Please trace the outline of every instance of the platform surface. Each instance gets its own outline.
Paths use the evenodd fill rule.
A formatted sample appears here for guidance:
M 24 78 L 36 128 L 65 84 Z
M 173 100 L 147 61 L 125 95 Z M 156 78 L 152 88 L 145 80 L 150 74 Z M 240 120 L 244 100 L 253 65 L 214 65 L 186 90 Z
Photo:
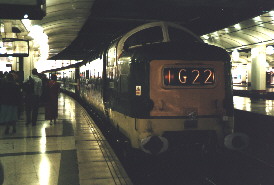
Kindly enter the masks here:
M 234 104 L 234 108 L 240 110 L 257 113 L 260 114 L 271 116 L 274 116 L 274 100 L 260 99 L 249 98 L 249 97 L 234 96 L 233 98 Z
M 5 125 L 0 125 L 0 159 L 4 169 L 4 185 L 97 185 L 131 185 L 132 183 L 120 162 L 104 137 L 84 108 L 73 99 L 66 95 L 61 93 L 59 96 L 59 115 L 56 125 L 50 125 L 50 122 L 45 120 L 45 112 L 43 107 L 39 108 L 38 122 L 36 126 L 25 126 L 25 112 L 22 112 L 20 120 L 17 123 L 17 132 L 14 134 L 4 135 Z

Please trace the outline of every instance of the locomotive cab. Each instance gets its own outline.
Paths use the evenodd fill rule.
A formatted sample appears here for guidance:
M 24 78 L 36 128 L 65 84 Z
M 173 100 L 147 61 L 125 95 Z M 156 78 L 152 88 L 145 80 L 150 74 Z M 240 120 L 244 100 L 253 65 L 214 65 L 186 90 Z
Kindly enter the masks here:
M 143 46 L 151 44 L 166 42 L 176 41 L 177 42 L 203 42 L 200 38 L 188 30 L 176 24 L 165 22 L 155 22 L 153 23 L 149 23 L 138 27 L 132 30 L 126 34 L 121 38 L 117 44 L 117 58 L 119 59 L 123 52 L 129 49 Z

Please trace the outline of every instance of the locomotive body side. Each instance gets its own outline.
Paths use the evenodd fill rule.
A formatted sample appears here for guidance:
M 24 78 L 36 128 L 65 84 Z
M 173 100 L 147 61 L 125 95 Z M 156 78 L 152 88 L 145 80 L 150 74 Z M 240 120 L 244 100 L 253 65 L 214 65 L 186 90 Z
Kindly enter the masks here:
M 90 106 L 96 111 L 102 115 L 103 115 L 104 110 L 103 93 L 103 86 L 104 88 L 103 79 L 103 65 L 104 67 L 103 59 L 99 58 L 96 59 L 88 62 L 84 65 L 80 66 L 79 70 L 80 76 L 80 89 L 79 94 L 80 98 L 84 100 Z

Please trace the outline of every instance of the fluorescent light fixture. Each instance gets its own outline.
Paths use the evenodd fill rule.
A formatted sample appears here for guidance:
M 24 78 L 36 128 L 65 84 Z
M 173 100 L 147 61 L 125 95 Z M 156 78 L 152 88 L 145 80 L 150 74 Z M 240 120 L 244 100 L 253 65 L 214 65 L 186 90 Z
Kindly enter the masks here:
M 206 35 L 201 36 L 206 40 L 210 38 L 208 37 L 210 36 Z
M 271 11 L 269 12 L 270 16 L 274 17 L 274 11 Z
M 252 19 L 256 22 L 258 22 L 262 21 L 260 16 L 258 16 Z

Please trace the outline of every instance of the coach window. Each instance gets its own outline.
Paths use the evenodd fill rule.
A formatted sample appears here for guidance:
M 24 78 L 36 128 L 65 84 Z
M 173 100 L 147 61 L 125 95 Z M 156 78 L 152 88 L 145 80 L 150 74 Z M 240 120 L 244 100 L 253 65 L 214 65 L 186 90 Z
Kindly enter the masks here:
M 116 61 L 116 47 L 111 47 L 108 51 L 108 66 L 114 66 Z
M 161 42 L 163 41 L 163 37 L 162 28 L 158 26 L 157 27 L 153 27 L 142 30 L 132 35 L 126 40 L 124 45 L 126 48 L 130 48 L 138 46 L 142 46 L 142 45 L 154 43 Z
M 86 74 L 84 75 L 86 75 L 86 79 L 89 79 L 89 70 L 86 70 Z
M 120 93 L 127 93 L 128 91 L 129 86 L 128 81 L 128 76 L 130 72 L 130 58 L 124 58 L 124 60 L 122 61 L 118 61 L 118 69 L 120 72 L 120 80 L 119 78 L 120 84 L 119 82 L 120 89 Z
M 168 29 L 169 37 L 171 41 L 188 42 L 198 42 L 199 40 L 192 35 L 188 33 L 183 30 L 178 29 L 173 27 L 169 27 Z

